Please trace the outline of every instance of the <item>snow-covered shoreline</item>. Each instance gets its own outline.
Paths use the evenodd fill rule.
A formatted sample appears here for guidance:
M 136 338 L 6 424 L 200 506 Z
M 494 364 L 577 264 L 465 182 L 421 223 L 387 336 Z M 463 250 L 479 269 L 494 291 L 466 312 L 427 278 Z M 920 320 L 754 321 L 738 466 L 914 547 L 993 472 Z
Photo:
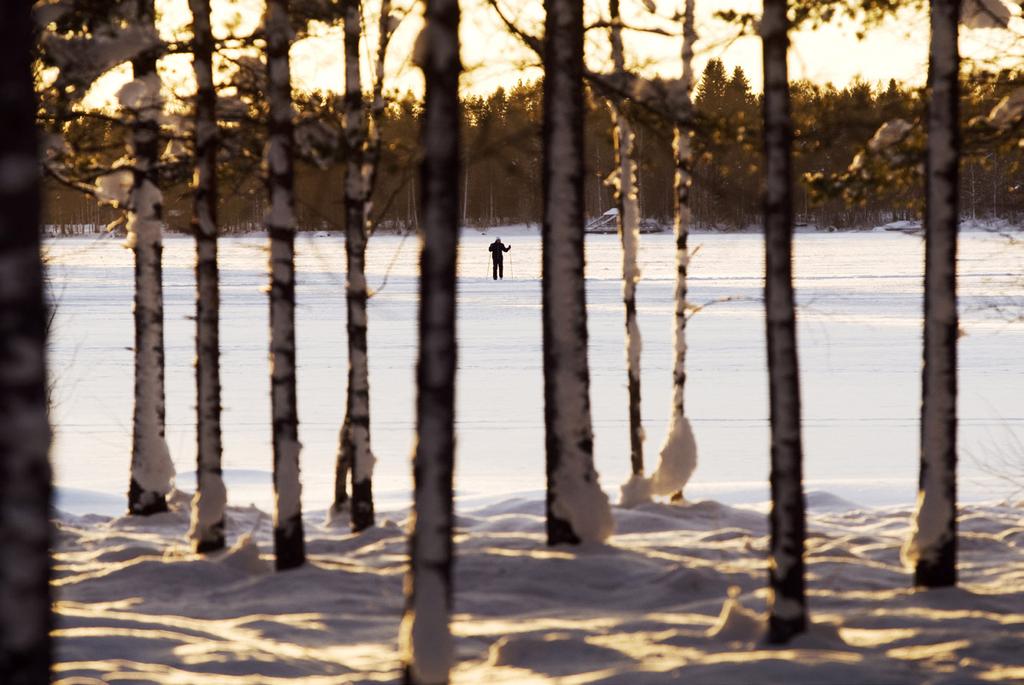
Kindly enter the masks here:
M 458 658 L 453 683 L 612 683 L 652 685 L 663 683 L 954 683 L 1020 680 L 1024 675 L 1020 642 L 1024 635 L 1024 509 L 1007 505 L 970 505 L 961 507 L 961 587 L 935 591 L 911 591 L 909 572 L 900 566 L 899 547 L 907 532 L 911 507 L 861 511 L 824 494 L 810 497 L 808 577 L 812 630 L 785 649 L 767 647 L 761 640 L 766 591 L 766 518 L 762 513 L 709 500 L 614 510 L 618 532 L 607 545 L 549 549 L 544 545 L 543 500 L 523 496 L 474 506 L 458 516 L 454 630 Z M 402 605 L 401 580 L 407 559 L 403 514 L 382 513 L 379 526 L 358 536 L 324 526 L 322 512 L 306 514 L 310 566 L 283 573 L 271 573 L 270 517 L 254 507 L 229 510 L 229 552 L 206 559 L 190 554 L 187 544 L 187 495 L 176 494 L 170 512 L 145 519 L 62 515 L 56 521 L 57 677 L 163 683 L 263 683 L 301 677 L 312 683 L 399 682 L 396 640 Z
M 846 510 L 885 511 L 913 507 L 917 483 L 908 479 L 882 479 L 849 480 L 805 480 L 804 486 L 810 505 L 821 510 Z M 686 486 L 688 497 L 697 500 L 709 499 L 730 506 L 766 513 L 770 504 L 768 483 L 760 481 L 719 482 L 698 480 Z M 123 494 L 58 485 L 54 489 L 53 507 L 60 516 L 94 516 L 116 517 L 125 512 L 126 500 Z M 254 507 L 269 511 L 273 505 L 272 472 L 253 469 L 228 469 L 223 472 L 231 505 L 236 508 Z M 455 498 L 456 511 L 460 513 L 509 499 L 542 499 L 545 491 L 537 489 L 508 489 L 501 491 L 493 488 L 488 490 L 458 489 Z M 995 497 L 994 477 L 992 481 L 978 482 L 968 481 L 962 489 L 959 503 L 980 506 L 1003 506 L 1018 500 Z M 374 496 L 388 516 L 404 516 L 412 501 L 412 493 L 385 485 Z M 314 518 L 330 504 L 329 497 L 304 498 Z M 195 471 L 178 473 L 176 481 L 178 487 L 190 492 L 195 486 Z M 609 483 L 604 489 L 612 503 L 620 503 L 619 484 Z
M 801 224 L 795 227 L 794 232 L 804 234 L 842 234 L 900 232 L 913 233 L 923 229 L 920 220 L 902 220 L 878 226 L 852 226 L 842 227 Z M 536 223 L 526 223 L 494 226 L 461 226 L 460 231 L 462 236 L 540 236 L 540 225 Z M 998 233 L 1016 234 L 1024 231 L 1024 227 L 1002 219 L 962 219 L 960 223 L 960 233 Z M 62 235 L 55 226 L 50 226 L 44 237 L 46 241 L 89 238 L 102 239 L 123 239 L 123 237 L 104 231 L 102 226 L 90 228 L 88 232 L 69 232 Z M 700 235 L 758 235 L 764 230 L 760 224 L 745 227 L 707 226 L 691 226 L 690 233 Z M 323 238 L 344 238 L 344 229 L 329 230 L 300 228 L 297 234 L 298 239 Z M 241 239 L 266 238 L 266 231 L 260 230 L 224 232 L 222 239 Z M 187 231 L 165 230 L 164 239 L 194 239 Z M 374 235 L 400 238 L 409 234 L 381 228 Z M 657 234 L 672 234 L 673 230 L 671 223 L 659 223 L 660 230 L 651 232 Z M 648 223 L 654 220 L 644 219 Z

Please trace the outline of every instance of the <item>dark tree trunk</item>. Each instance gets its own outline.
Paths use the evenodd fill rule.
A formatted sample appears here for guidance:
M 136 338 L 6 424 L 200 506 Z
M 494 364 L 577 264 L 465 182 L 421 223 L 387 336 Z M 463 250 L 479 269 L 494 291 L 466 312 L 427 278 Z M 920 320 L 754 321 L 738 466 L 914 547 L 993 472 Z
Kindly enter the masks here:
M 612 98 L 610 105 L 614 134 L 613 138 L 617 179 L 614 189 L 615 202 L 618 210 L 617 225 L 623 249 L 622 275 L 623 279 L 623 300 L 625 312 L 625 328 L 631 469 L 633 476 L 642 476 L 644 471 L 643 452 L 644 433 L 641 418 L 640 366 L 641 340 L 636 308 L 636 287 L 640 277 L 638 262 L 639 238 L 639 190 L 637 184 L 637 167 L 634 155 L 634 135 L 631 123 L 624 113 L 621 98 Z M 619 0 L 609 2 L 611 23 L 611 48 L 615 73 L 625 75 L 625 68 Z
M 771 536 L 769 630 L 769 642 L 783 643 L 806 630 L 807 623 L 804 584 L 805 505 L 802 487 L 801 415 L 796 337 L 796 320 L 792 273 L 792 179 L 791 158 L 792 136 L 787 65 L 788 25 L 786 0 L 765 0 L 761 28 L 764 68 L 764 120 L 766 165 L 765 226 L 766 262 L 765 295 L 770 396 L 772 509 L 770 514 Z
M 583 67 L 583 12 L 581 0 L 547 0 L 544 51 L 543 175 L 542 280 L 547 493 L 546 504 L 548 545 L 604 540 L 611 533 L 612 523 L 607 498 L 601 490 L 593 463 L 593 438 L 590 408 L 584 275 Z
M 374 459 L 370 445 L 370 418 L 367 331 L 368 319 L 367 308 L 368 294 L 365 270 L 365 256 L 368 236 L 366 210 L 369 180 L 363 172 L 367 130 L 360 74 L 361 4 L 359 0 L 345 0 L 344 41 L 346 85 L 344 103 L 347 156 L 345 190 L 346 282 L 348 369 L 346 412 L 341 433 L 337 464 L 334 509 L 340 512 L 346 501 L 345 485 L 346 471 L 352 472 L 351 529 L 357 532 L 374 525 L 374 507 L 372 493 L 372 471 Z
M 49 682 L 51 657 L 50 538 L 49 512 L 51 480 L 48 454 L 50 435 L 47 412 L 46 337 L 47 314 L 43 294 L 43 277 L 40 250 L 40 192 L 36 133 L 34 127 L 36 108 L 31 65 L 33 31 L 29 2 L 7 2 L 0 4 L 0 45 L 4 54 L 0 62 L 0 165 L 4 177 L 0 184 L 0 681 L 12 685 L 33 685 Z
M 958 321 L 956 287 L 959 137 L 958 112 L 958 28 L 960 3 L 956 0 L 932 0 L 929 69 L 928 142 L 926 162 L 924 325 L 924 364 L 922 381 L 921 450 L 919 496 L 910 548 L 911 558 L 915 563 L 914 584 L 925 588 L 956 585 L 956 519 L 957 353 Z
M 424 39 L 427 43 L 419 65 L 424 73 L 426 88 L 421 138 L 424 158 L 421 168 L 423 223 L 423 240 L 420 262 L 419 357 L 417 365 L 417 441 L 414 457 L 414 521 L 409 540 L 410 563 L 401 636 L 406 685 L 441 685 L 447 683 L 454 653 L 448 620 L 452 604 L 454 428 L 456 359 L 456 264 L 458 237 L 459 126 L 460 118 L 458 79 L 460 70 L 458 44 L 459 6 L 457 0 L 426 0 Z
M 219 282 L 217 252 L 217 210 L 218 195 L 216 165 L 219 140 L 216 113 L 216 92 L 213 81 L 212 66 L 214 43 L 211 29 L 209 0 L 189 0 L 193 21 L 193 63 L 197 84 L 195 121 L 196 155 L 194 210 L 191 226 L 196 242 L 197 258 L 196 262 L 197 434 L 198 441 L 197 488 L 193 505 L 192 538 L 195 551 L 206 552 L 221 549 L 225 546 L 224 523 L 226 495 L 221 466 L 222 447 L 221 432 L 221 390 L 219 364 Z
M 293 157 L 294 151 L 289 52 L 291 32 L 288 17 L 288 0 L 268 0 L 266 24 L 269 110 L 268 169 L 268 188 L 271 208 L 267 223 L 270 240 L 270 259 L 271 399 L 272 405 L 275 503 L 274 536 L 277 570 L 301 566 L 305 560 L 299 473 L 299 452 L 296 386 L 294 238 L 295 234 Z
M 164 349 L 162 279 L 162 200 L 158 185 L 160 90 L 160 81 L 157 71 L 158 47 L 142 53 L 132 60 L 133 77 L 140 85 L 140 93 L 130 114 L 132 123 L 131 138 L 134 151 L 133 186 L 129 202 L 128 239 L 135 255 L 135 392 L 131 476 L 128 507 L 131 514 L 148 515 L 168 510 L 166 500 L 174 473 L 165 438 Z M 137 0 L 137 21 L 151 25 L 155 20 L 154 0 Z

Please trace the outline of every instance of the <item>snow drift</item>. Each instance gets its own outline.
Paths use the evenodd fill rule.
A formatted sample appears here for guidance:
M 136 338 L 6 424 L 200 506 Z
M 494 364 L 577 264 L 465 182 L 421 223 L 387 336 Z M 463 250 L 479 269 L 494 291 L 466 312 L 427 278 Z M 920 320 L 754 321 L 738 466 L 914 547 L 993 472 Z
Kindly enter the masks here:
M 646 504 L 632 510 L 614 509 L 618 534 L 606 545 L 549 548 L 544 545 L 543 501 L 518 499 L 460 511 L 455 582 L 455 683 L 584 683 L 657 685 L 678 682 L 895 683 L 1009 681 L 1024 679 L 1024 657 L 1019 648 L 1024 632 L 1024 509 L 1000 503 L 960 508 L 962 587 L 930 592 L 913 591 L 899 554 L 912 515 L 909 508 L 860 510 L 822 492 L 828 511 L 809 515 L 808 576 L 813 627 L 785 650 L 765 645 L 761 639 L 766 596 L 767 527 L 763 513 L 706 501 L 678 505 Z M 164 683 L 262 682 L 307 677 L 318 683 L 400 682 L 400 663 L 395 646 L 402 610 L 401 584 L 407 558 L 404 514 L 381 513 L 381 525 L 357 536 L 322 526 L 323 512 L 306 514 L 309 565 L 284 573 L 270 573 L 271 523 L 268 515 L 252 507 L 228 509 L 229 551 L 203 558 L 191 553 L 187 543 L 188 495 L 172 494 L 170 512 L 146 518 L 60 515 L 56 522 L 57 678 Z

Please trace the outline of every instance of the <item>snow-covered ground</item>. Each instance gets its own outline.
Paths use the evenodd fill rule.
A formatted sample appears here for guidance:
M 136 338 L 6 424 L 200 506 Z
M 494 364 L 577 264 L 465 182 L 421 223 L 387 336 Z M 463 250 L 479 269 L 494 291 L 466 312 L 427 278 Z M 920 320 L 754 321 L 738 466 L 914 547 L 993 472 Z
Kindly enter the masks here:
M 455 587 L 456 684 L 600 683 L 610 685 L 797 683 L 928 685 L 1024 681 L 1024 509 L 1005 506 L 965 506 L 960 516 L 961 586 L 955 589 L 914 592 L 898 557 L 910 515 L 907 508 L 860 510 L 826 493 L 812 493 L 807 573 L 812 630 L 784 649 L 763 644 L 767 543 L 765 515 L 750 508 L 703 501 L 680 505 L 653 504 L 615 512 L 618 533 L 608 546 L 546 549 L 542 500 L 523 498 L 463 506 L 458 523 Z M 188 553 L 183 541 L 187 526 L 187 498 L 177 496 L 173 512 L 146 519 L 63 516 L 59 522 L 57 676 L 67 683 L 140 682 L 198 685 L 218 683 L 275 683 L 302 676 L 305 683 L 395 683 L 400 675 L 396 649 L 406 548 L 403 515 L 386 515 L 380 526 L 360 535 L 323 527 L 323 512 L 306 517 L 310 565 L 280 574 L 271 573 L 271 519 L 252 507 L 229 511 L 230 552 L 204 560 Z
M 922 240 L 914 235 L 884 233 L 799 235 L 795 242 L 808 487 L 827 490 L 863 505 L 910 505 L 916 494 L 920 389 Z M 534 230 L 513 228 L 464 233 L 460 261 L 457 486 L 462 496 L 502 496 L 544 488 L 539 242 Z M 132 259 L 115 239 L 71 238 L 50 241 L 51 271 L 58 306 L 51 360 L 56 386 L 54 459 L 62 509 L 77 513 L 121 513 L 127 488 L 132 390 Z M 689 494 L 729 503 L 758 502 L 767 498 L 768 449 L 766 376 L 761 291 L 762 240 L 757 235 L 701 235 L 695 239 L 690 298 L 694 303 L 711 303 L 690 321 L 687 404 L 701 455 Z M 966 502 L 1003 497 L 1012 489 L 979 468 L 979 463 L 1024 458 L 1021 454 L 1024 324 L 1006 322 L 1024 313 L 1024 248 L 992 235 L 968 232 L 961 240 L 960 279 L 963 337 L 960 344 L 961 496 Z M 231 503 L 270 509 L 271 495 L 264 239 L 249 237 L 221 241 L 225 469 Z M 368 258 L 370 287 L 378 290 L 368 305 L 373 449 L 378 460 L 374 486 L 382 507 L 409 502 L 414 389 L 417 239 L 381 235 L 371 240 Z M 301 237 L 298 246 L 298 322 L 299 406 L 305 507 L 325 508 L 331 495 L 337 437 L 343 413 L 346 359 L 341 238 Z M 587 241 L 590 356 L 596 459 L 604 487 L 614 494 L 630 473 L 620 250 L 617 236 L 589 236 Z M 195 440 L 193 241 L 173 236 L 165 244 L 168 441 L 183 490 L 194 488 Z M 674 247 L 671 235 L 643 235 L 640 254 L 639 321 L 643 336 L 642 382 L 647 464 L 653 469 L 669 416 L 671 381 L 671 331 Z M 498 234 L 511 245 L 503 283 L 490 280 L 486 246 Z
M 617 532 L 608 545 L 552 550 L 544 546 L 539 257 L 537 232 L 521 227 L 464 234 L 460 264 L 456 595 L 457 683 L 913 683 L 1024 681 L 1024 508 L 1000 502 L 1013 488 L 980 468 L 985 462 L 1021 462 L 1024 325 L 1010 322 L 1024 307 L 1024 250 L 990 234 L 964 234 L 961 250 L 961 497 L 961 588 L 915 593 L 898 559 L 916 490 L 922 241 L 901 233 L 799 235 L 796 241 L 807 484 L 811 508 L 808 581 L 814 629 L 787 649 L 771 649 L 760 641 L 766 582 L 767 402 L 761 305 L 761 239 L 755 235 L 700 235 L 691 269 L 692 302 L 710 304 L 690 321 L 688 400 L 701 458 L 684 505 L 656 504 L 615 512 Z M 344 398 L 343 242 L 331 236 L 299 240 L 298 339 L 300 430 L 310 566 L 278 575 L 271 570 L 270 462 L 264 241 L 254 236 L 222 241 L 225 465 L 230 500 L 228 553 L 202 560 L 186 550 L 187 497 L 176 494 L 171 513 L 142 520 L 122 518 L 130 449 L 132 256 L 114 240 L 81 238 L 50 241 L 51 275 L 58 308 L 52 355 L 56 392 L 54 458 L 58 483 L 58 673 L 66 682 L 269 683 L 302 676 L 310 683 L 395 682 L 412 436 L 417 240 L 380 235 L 370 243 L 370 350 L 373 441 L 380 526 L 359 536 L 323 525 Z M 593 235 L 587 241 L 590 356 L 597 467 L 613 500 L 629 472 L 619 238 Z M 194 488 L 193 243 L 170 237 L 165 244 L 168 439 L 183 490 Z M 641 237 L 640 325 L 644 336 L 643 382 L 648 464 L 652 467 L 669 416 L 673 247 L 669 234 Z M 504 283 L 490 281 L 485 246 L 498 234 L 511 245 Z

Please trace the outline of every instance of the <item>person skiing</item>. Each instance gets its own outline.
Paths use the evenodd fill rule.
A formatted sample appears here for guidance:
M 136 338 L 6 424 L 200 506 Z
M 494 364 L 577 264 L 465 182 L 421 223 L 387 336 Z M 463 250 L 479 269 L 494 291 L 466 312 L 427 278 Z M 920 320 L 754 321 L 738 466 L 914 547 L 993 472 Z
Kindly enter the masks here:
M 511 249 L 511 245 L 506 246 L 501 241 L 499 236 L 493 243 L 489 245 L 488 249 L 491 253 L 493 269 L 493 279 L 497 280 L 499 277 L 503 279 L 503 253 L 507 252 Z

